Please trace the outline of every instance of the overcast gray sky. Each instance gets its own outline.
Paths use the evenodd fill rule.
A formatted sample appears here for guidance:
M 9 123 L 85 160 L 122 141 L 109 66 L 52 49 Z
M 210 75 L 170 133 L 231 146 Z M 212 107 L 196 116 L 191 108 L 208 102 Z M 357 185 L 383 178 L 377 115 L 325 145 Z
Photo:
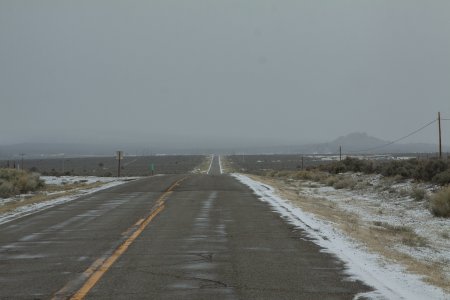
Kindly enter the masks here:
M 362 1 L 241 0 L 63 1 L 34 1 L 0 0 L 0 144 L 30 141 L 77 142 L 128 141 L 148 141 L 152 143 L 212 143 L 252 143 L 256 142 L 294 144 L 312 141 L 327 141 L 354 131 L 361 131 L 388 140 L 396 139 L 434 119 L 438 111 L 450 119 L 450 1 L 382 0 Z M 436 142 L 437 129 L 432 127 L 406 141 Z M 444 122 L 444 134 L 450 138 L 450 122 Z

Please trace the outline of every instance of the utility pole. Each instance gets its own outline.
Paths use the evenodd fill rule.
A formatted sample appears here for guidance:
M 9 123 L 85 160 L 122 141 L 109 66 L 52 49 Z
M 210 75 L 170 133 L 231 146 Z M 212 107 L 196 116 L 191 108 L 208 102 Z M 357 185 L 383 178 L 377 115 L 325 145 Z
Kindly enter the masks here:
M 439 159 L 442 159 L 442 147 L 441 130 L 441 116 L 439 111 L 438 114 L 438 120 L 439 136 Z
M 117 151 L 116 154 L 116 158 L 118 161 L 118 177 L 120 177 L 121 165 L 121 161 L 123 158 L 123 151 Z
M 301 170 L 304 170 L 304 157 L 302 154 L 301 161 Z
M 343 160 L 342 159 L 342 148 L 340 144 L 339 149 L 339 161 Z
M 24 170 L 24 158 L 25 154 L 23 153 L 20 154 L 22 158 L 21 161 L 21 169 Z

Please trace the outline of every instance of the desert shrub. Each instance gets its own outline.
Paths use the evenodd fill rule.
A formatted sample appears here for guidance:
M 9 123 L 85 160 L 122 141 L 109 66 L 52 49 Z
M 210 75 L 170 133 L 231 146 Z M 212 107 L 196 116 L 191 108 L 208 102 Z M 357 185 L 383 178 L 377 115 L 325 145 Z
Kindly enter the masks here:
M 14 187 L 11 183 L 6 181 L 0 180 L 0 197 L 7 197 L 13 194 L 14 194 Z
M 434 215 L 438 217 L 450 217 L 450 187 L 446 187 L 439 192 L 432 196 L 430 203 L 430 210 L 433 214 Z
M 358 180 L 355 185 L 354 188 L 356 190 L 365 190 L 371 186 L 371 183 L 368 182 L 363 180 Z
M 330 178 L 329 176 L 325 182 L 326 185 L 329 186 L 333 186 L 338 182 L 338 178 L 334 176 L 330 176 Z
M 347 157 L 347 158 L 341 161 L 329 163 L 329 164 L 319 166 L 318 169 L 333 174 L 349 172 L 360 172 L 368 174 L 380 174 L 386 177 L 394 177 L 398 180 L 402 180 L 408 178 L 414 179 L 419 181 L 434 182 L 441 185 L 445 185 L 450 183 L 450 162 L 442 160 L 436 159 L 418 160 L 418 159 L 383 161 L 374 161 Z
M 341 189 L 345 188 L 348 189 L 352 189 L 356 186 L 356 182 L 353 179 L 349 178 L 340 178 L 342 179 L 338 179 L 338 181 L 333 184 L 333 187 L 336 189 Z
M 402 239 L 402 243 L 405 245 L 412 247 L 424 247 L 428 245 L 428 240 L 424 237 L 418 235 L 414 233 L 413 234 L 405 235 Z
M 42 187 L 44 184 L 37 173 L 31 173 L 19 170 L 11 169 L 0 169 L 0 197 L 8 197 L 16 194 L 25 193 L 36 190 Z
M 373 173 L 375 169 L 374 162 L 369 160 L 363 160 L 355 158 L 348 157 L 343 160 L 338 162 L 334 162 L 324 169 L 329 172 L 335 174 L 349 172 L 363 172 L 368 174 Z
M 380 165 L 378 169 L 380 174 L 384 176 L 390 177 L 411 178 L 413 174 L 414 166 L 408 163 L 409 162 L 401 161 L 390 161 L 384 163 Z
M 414 200 L 419 201 L 424 200 L 426 196 L 426 191 L 423 189 L 419 188 L 415 187 L 417 188 L 413 188 L 410 195 Z
M 407 190 L 409 189 L 406 189 L 402 188 L 404 189 L 399 189 L 398 192 L 399 196 L 402 197 L 406 197 L 410 195 L 411 193 L 411 192 Z
M 370 160 L 360 159 L 348 157 L 344 159 L 345 160 L 330 163 L 330 164 L 319 166 L 320 170 L 328 172 L 332 174 L 336 174 L 348 172 L 362 172 L 367 174 L 371 174 L 376 172 L 376 168 L 377 166 L 375 162 Z
M 329 168 L 329 172 L 333 174 L 337 174 L 341 173 L 348 172 L 348 170 L 344 162 L 337 162 L 332 164 L 330 170 Z
M 296 172 L 293 176 L 293 179 L 302 180 L 311 180 L 311 172 L 307 171 L 300 171 Z
M 329 176 L 330 175 L 324 172 L 319 172 L 315 171 L 317 172 L 312 172 L 312 180 L 318 182 L 324 183 Z
M 260 170 L 262 171 L 258 174 L 255 175 L 257 175 L 271 177 L 273 177 L 274 173 L 274 171 L 272 170 Z
M 276 177 L 288 177 L 291 173 L 292 172 L 286 171 L 279 171 L 277 172 L 276 173 Z
M 445 171 L 449 168 L 448 162 L 441 160 L 433 159 L 429 159 L 431 160 L 422 160 L 417 162 L 417 165 L 412 177 L 419 180 L 426 181 L 431 181 L 436 175 Z
M 293 179 L 314 181 L 316 182 L 325 183 L 326 179 L 330 176 L 328 173 L 317 170 L 313 170 L 309 171 L 299 171 L 294 173 L 292 177 Z
M 448 169 L 444 171 L 435 175 L 432 179 L 433 182 L 440 185 L 445 185 L 450 183 L 450 170 Z

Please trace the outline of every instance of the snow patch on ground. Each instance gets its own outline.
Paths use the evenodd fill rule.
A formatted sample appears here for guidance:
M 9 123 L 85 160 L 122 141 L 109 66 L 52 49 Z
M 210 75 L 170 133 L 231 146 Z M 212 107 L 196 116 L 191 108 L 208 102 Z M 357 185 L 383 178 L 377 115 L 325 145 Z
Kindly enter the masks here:
M 121 178 L 105 177 L 83 176 L 64 176 L 60 177 L 48 176 L 41 176 L 40 178 L 44 180 L 46 184 L 64 184 L 80 182 L 86 183 L 86 184 L 98 182 L 106 183 L 100 187 L 76 190 L 73 195 L 68 196 L 64 196 L 54 199 L 28 205 L 21 206 L 11 211 L 1 214 L 0 215 L 0 224 L 6 223 L 21 217 L 35 213 L 67 202 L 75 200 L 82 196 L 90 194 L 119 185 L 138 178 L 139 177 L 125 177 Z M 14 198 L 10 198 L 4 199 L 0 198 L 0 205 L 14 200 Z
M 415 184 L 411 180 L 389 184 L 384 183 L 381 175 L 343 174 L 347 176 L 352 176 L 354 180 L 371 183 L 366 188 L 358 190 L 339 189 L 310 182 L 304 182 L 299 187 L 299 196 L 320 197 L 336 204 L 341 209 L 356 215 L 364 222 L 369 224 L 382 223 L 390 226 L 410 228 L 427 243 L 423 246 L 396 245 L 394 249 L 423 261 L 435 263 L 443 266 L 446 273 L 450 278 L 450 238 L 443 237 L 450 234 L 450 219 L 434 217 L 427 208 L 427 201 L 423 200 L 419 201 L 413 199 L 410 195 L 413 188 L 419 188 L 425 190 L 429 196 L 439 188 L 430 184 Z
M 60 185 L 64 184 L 83 183 L 89 184 L 98 182 L 102 182 L 106 183 L 113 182 L 117 181 L 118 179 L 119 178 L 111 177 L 106 177 L 86 176 L 40 176 L 40 179 L 44 180 L 45 184 L 53 184 Z M 136 179 L 139 177 L 122 177 L 120 178 L 119 179 L 121 181 L 126 181 L 134 179 Z
M 251 188 L 260 199 L 270 204 L 279 214 L 287 219 L 293 224 L 306 231 L 310 237 L 314 239 L 316 243 L 345 262 L 348 268 L 348 272 L 354 279 L 358 279 L 373 287 L 376 291 L 359 295 L 354 298 L 385 299 L 406 299 L 410 300 L 433 299 L 449 299 L 449 295 L 440 289 L 426 284 L 422 281 L 420 276 L 408 274 L 402 266 L 390 264 L 385 261 L 379 256 L 374 254 L 368 253 L 364 247 L 335 228 L 332 223 L 321 220 L 317 218 L 312 214 L 303 211 L 288 201 L 281 198 L 277 195 L 272 187 L 253 180 L 248 177 L 241 174 L 231 174 L 237 179 Z

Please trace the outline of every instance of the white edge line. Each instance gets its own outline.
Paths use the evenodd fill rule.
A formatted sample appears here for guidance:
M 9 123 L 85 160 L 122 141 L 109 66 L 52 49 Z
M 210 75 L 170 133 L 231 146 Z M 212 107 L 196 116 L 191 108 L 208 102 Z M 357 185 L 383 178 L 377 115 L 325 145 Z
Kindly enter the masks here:
M 212 165 L 214 159 L 214 155 L 212 155 L 211 160 L 211 162 L 208 170 L 207 173 L 209 175 Z
M 221 158 L 220 154 L 218 158 L 219 162 L 220 174 L 223 174 L 223 171 L 221 162 Z

